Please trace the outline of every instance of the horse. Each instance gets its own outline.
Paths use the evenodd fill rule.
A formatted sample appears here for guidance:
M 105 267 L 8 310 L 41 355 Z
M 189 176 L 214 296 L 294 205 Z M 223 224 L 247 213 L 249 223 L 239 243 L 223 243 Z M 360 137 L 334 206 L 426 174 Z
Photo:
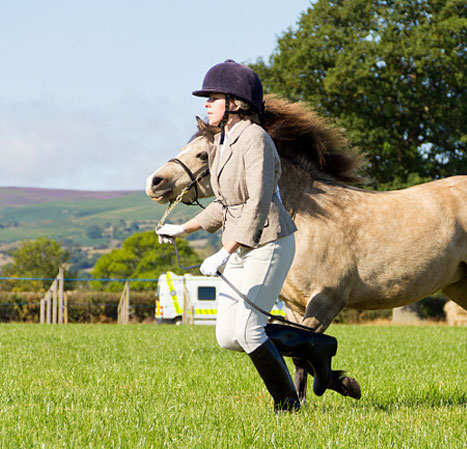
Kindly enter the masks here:
M 296 225 L 296 254 L 280 295 L 287 308 L 287 317 L 294 322 L 300 322 L 319 332 L 324 332 L 343 308 L 384 309 L 403 306 L 424 298 L 439 290 L 463 308 L 467 308 L 467 176 L 461 175 L 433 181 L 400 190 L 380 192 L 357 187 L 362 181 L 360 173 L 364 159 L 349 143 L 343 132 L 302 102 L 293 103 L 273 95 L 265 96 L 265 111 L 262 117 L 262 125 L 274 141 L 281 160 L 282 170 L 279 186 L 283 203 Z M 218 128 L 207 125 L 197 116 L 198 130 L 176 158 L 163 165 L 146 179 L 146 194 L 160 204 L 173 201 L 184 187 L 206 169 Z M 339 371 L 332 371 L 328 388 L 359 400 L 361 394 L 358 382 Z M 189 203 L 195 199 L 213 196 L 208 176 L 199 180 L 197 192 L 191 188 L 184 196 L 184 202 Z M 295 386 L 303 403 L 306 399 L 307 373 L 300 365 L 300 360 L 295 360 Z

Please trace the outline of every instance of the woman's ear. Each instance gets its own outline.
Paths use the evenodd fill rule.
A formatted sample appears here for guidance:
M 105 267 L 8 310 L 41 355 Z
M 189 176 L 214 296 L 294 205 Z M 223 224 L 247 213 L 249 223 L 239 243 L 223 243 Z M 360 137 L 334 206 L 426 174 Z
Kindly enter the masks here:
M 233 111 L 238 111 L 240 110 L 240 106 L 239 106 L 234 98 L 231 98 L 230 101 L 230 110 Z

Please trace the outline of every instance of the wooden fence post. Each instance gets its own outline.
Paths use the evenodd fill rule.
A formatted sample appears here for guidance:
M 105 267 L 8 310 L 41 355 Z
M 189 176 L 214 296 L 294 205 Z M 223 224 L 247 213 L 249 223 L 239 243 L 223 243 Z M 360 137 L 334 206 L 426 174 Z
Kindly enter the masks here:
M 68 324 L 68 307 L 67 309 L 68 303 L 68 294 L 64 293 L 64 324 Z
M 46 300 L 46 323 L 49 324 L 51 323 L 51 293 L 50 288 L 46 295 L 45 302 Z
M 53 282 L 52 287 L 52 324 L 56 324 L 57 322 L 57 293 L 58 291 L 57 286 L 57 282 L 56 278 Z
M 59 267 L 59 271 L 57 279 L 58 279 L 58 322 L 59 324 L 63 324 L 63 311 L 64 303 L 63 299 L 64 293 L 64 272 L 62 267 Z
M 40 301 L 40 324 L 44 324 L 45 322 L 45 298 L 42 298 Z
M 119 302 L 118 309 L 118 324 L 128 324 L 129 320 L 129 315 L 130 293 L 130 286 L 129 281 L 125 281 L 125 285 Z

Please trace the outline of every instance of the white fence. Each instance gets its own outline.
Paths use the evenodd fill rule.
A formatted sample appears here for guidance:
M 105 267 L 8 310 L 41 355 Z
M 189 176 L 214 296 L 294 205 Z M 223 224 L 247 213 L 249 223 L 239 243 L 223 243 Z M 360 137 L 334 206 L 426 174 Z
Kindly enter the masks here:
M 40 300 L 40 324 L 68 324 L 68 319 L 67 296 L 64 292 L 64 273 L 63 268 L 59 268 L 59 273 L 51 285 L 44 298 Z M 129 324 L 130 300 L 130 284 L 128 280 L 125 283 L 118 307 L 118 324 Z
M 59 272 L 45 296 L 40 302 L 40 324 L 66 324 L 68 320 L 67 311 L 67 305 L 66 298 L 64 294 L 64 277 L 63 268 L 59 268 Z
M 129 281 L 125 281 L 125 285 L 119 302 L 118 309 L 118 324 L 129 324 L 129 317 L 130 295 L 130 285 Z

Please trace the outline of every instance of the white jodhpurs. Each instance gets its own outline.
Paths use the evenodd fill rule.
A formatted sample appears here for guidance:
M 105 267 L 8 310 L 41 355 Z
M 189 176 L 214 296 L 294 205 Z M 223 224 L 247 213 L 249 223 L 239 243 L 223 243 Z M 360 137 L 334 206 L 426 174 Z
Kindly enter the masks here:
M 293 260 L 295 249 L 295 243 L 294 234 L 287 236 L 253 249 L 241 248 L 230 256 L 223 273 L 227 279 L 256 305 L 267 312 L 271 311 L 276 301 Z M 217 341 L 221 347 L 235 351 L 251 353 L 265 342 L 268 338 L 264 330 L 268 317 L 248 305 L 227 285 L 222 281 L 219 293 L 216 330 Z

